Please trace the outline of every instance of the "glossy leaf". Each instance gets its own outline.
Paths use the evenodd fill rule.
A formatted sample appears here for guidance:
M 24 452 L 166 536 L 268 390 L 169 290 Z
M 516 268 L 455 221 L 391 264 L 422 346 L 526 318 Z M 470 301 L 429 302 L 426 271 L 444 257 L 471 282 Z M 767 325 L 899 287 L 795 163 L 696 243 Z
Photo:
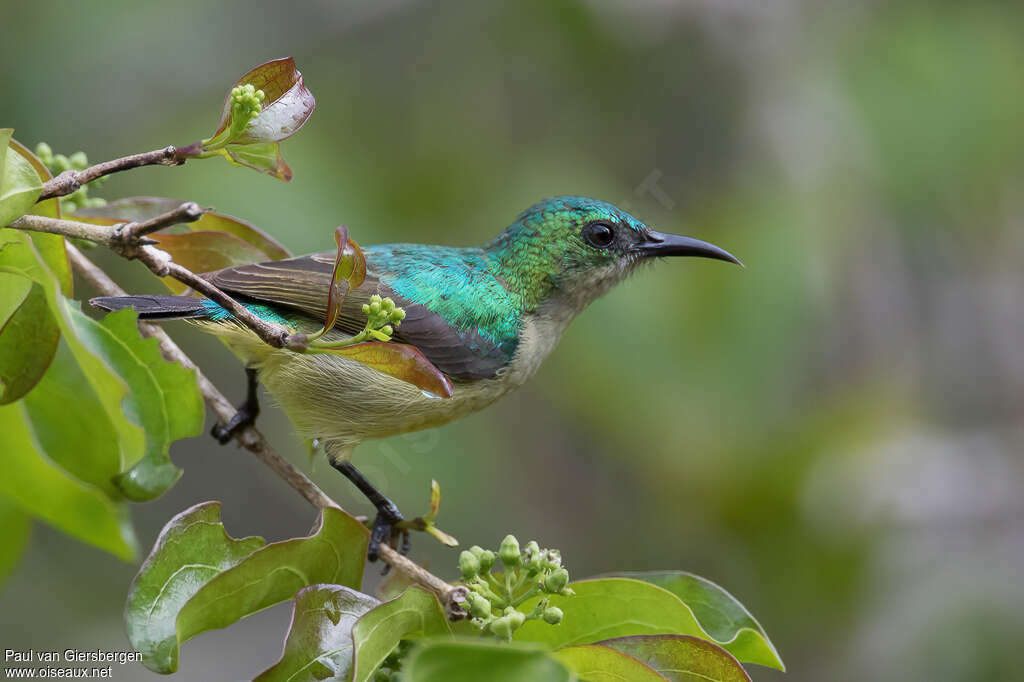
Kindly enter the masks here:
M 27 546 L 31 529 L 31 518 L 12 501 L 0 494 L 0 541 L 0 587 L 16 567 Z
M 0 226 L 5 226 L 30 211 L 41 191 L 42 182 L 32 165 L 15 150 L 8 146 L 14 130 L 7 128 L 0 130 L 0 150 L 5 158 L 0 162 Z
M 682 635 L 642 635 L 605 640 L 598 644 L 626 654 L 645 664 L 670 682 L 688 682 L 692 680 L 705 680 L 709 682 L 751 682 L 750 677 L 736 659 L 720 646 L 700 638 Z
M 181 476 L 181 470 L 174 466 L 169 457 L 170 444 L 176 440 L 197 435 L 202 432 L 205 416 L 205 410 L 195 371 L 165 360 L 161 354 L 156 339 L 142 338 L 138 331 L 136 312 L 126 310 L 106 315 L 100 322 L 93 319 L 74 309 L 71 314 L 76 333 L 92 354 L 101 359 L 127 383 L 130 390 L 123 403 L 124 413 L 135 423 L 145 428 L 145 450 L 140 457 L 124 462 L 130 468 L 114 480 L 124 495 L 134 501 L 148 501 L 164 493 Z
M 354 682 L 365 682 L 371 679 L 373 672 L 398 644 L 400 640 L 450 634 L 451 630 L 442 608 L 435 596 L 418 588 L 410 587 L 396 598 L 379 605 L 361 617 L 355 625 L 352 634 L 355 650 L 354 668 L 350 679 Z
M 293 682 L 304 680 L 349 679 L 352 672 L 354 655 L 353 630 L 357 620 L 380 603 L 373 597 L 340 585 L 313 585 L 300 590 L 294 600 L 292 617 L 281 660 L 256 678 L 256 682 Z
M 402 679 L 406 682 L 479 682 L 484 679 L 490 682 L 568 682 L 574 678 L 569 670 L 542 648 L 518 643 L 506 644 L 480 638 L 429 640 L 415 648 L 403 666 Z
M 126 630 L 132 646 L 143 655 L 143 663 L 153 671 L 168 673 L 177 669 L 179 639 L 176 633 L 176 620 L 181 609 L 203 586 L 266 544 L 262 538 L 252 537 L 239 540 L 229 537 L 220 520 L 220 503 L 206 502 L 190 508 L 178 514 L 165 525 L 148 557 L 143 563 L 130 588 L 125 613 Z
M 450 380 L 415 347 L 407 344 L 374 341 L 356 344 L 338 349 L 324 349 L 316 352 L 327 352 L 356 360 L 376 370 L 412 384 L 432 395 L 441 398 L 450 398 L 454 392 Z
M 208 231 L 195 231 L 183 233 L 158 233 L 150 236 L 158 242 L 158 248 L 167 251 L 175 262 L 197 273 L 208 272 L 224 268 L 264 261 L 269 259 L 264 252 L 235 236 L 226 232 Z M 168 289 L 175 293 L 181 293 L 187 290 L 187 286 L 170 277 L 163 277 L 162 281 Z
M 7 404 L 22 398 L 35 386 L 46 372 L 54 356 L 60 336 L 60 330 L 50 312 L 44 290 L 30 279 L 19 275 L 5 273 L 0 280 L 0 286 L 6 287 L 0 293 L 5 308 L 16 305 L 0 327 L 0 404 Z M 4 259 L 4 254 L 0 253 L 0 267 Z
M 58 235 L 36 232 L 30 232 L 29 236 L 41 258 L 51 272 L 58 280 L 62 293 L 66 296 L 72 296 L 73 281 L 70 264 L 67 257 L 64 238 Z M 39 158 L 26 147 L 13 138 L 9 145 L 35 169 L 40 181 L 44 183 L 53 177 Z M 35 204 L 27 213 L 29 214 L 55 218 L 61 218 L 59 200 L 55 197 Z
M 0 479 L 0 493 L 18 505 L 24 512 L 40 518 L 65 533 L 126 560 L 132 560 L 136 553 L 136 541 L 127 519 L 127 511 L 122 504 L 116 503 L 96 487 L 83 483 L 55 465 L 44 455 L 29 428 L 23 404 L 19 403 L 0 407 L 0 449 L 4 454 L 4 471 Z
M 516 634 L 516 640 L 540 642 L 555 648 L 596 642 L 615 637 L 650 634 L 676 634 L 696 636 L 719 644 L 743 661 L 783 669 L 781 661 L 769 651 L 750 647 L 745 634 L 726 641 L 717 641 L 701 627 L 692 610 L 670 591 L 643 581 L 625 578 L 603 578 L 580 581 L 570 585 L 576 594 L 572 597 L 552 596 L 551 603 L 563 610 L 564 618 L 559 627 L 551 627 L 539 621 L 528 621 Z M 526 602 L 520 609 L 527 611 L 534 606 L 535 599 Z
M 142 430 L 123 415 L 121 402 L 127 392 L 127 384 L 99 358 L 93 355 L 79 339 L 71 318 L 71 312 L 79 304 L 64 297 L 56 279 L 42 260 L 33 242 L 16 230 L 0 230 L 0 272 L 14 273 L 32 279 L 44 291 L 51 318 L 39 317 L 54 320 L 61 330 L 78 363 L 118 433 L 118 442 L 122 455 L 122 461 L 133 461 L 138 459 L 144 450 L 145 439 Z
M 83 482 L 93 485 L 115 498 L 121 497 L 112 480 L 121 470 L 121 458 L 116 431 L 66 342 L 62 342 L 50 367 L 41 381 L 23 400 L 26 418 L 38 444 L 48 458 Z
M 625 573 L 621 576 L 645 581 L 672 592 L 691 609 L 703 629 L 718 644 L 729 643 L 728 650 L 740 660 L 785 669 L 776 649 L 762 627 L 749 611 L 734 597 L 720 586 L 702 577 L 681 571 Z
M 225 627 L 250 614 L 291 598 L 302 588 L 312 584 L 324 583 L 356 587 L 361 583 L 369 534 L 366 528 L 352 517 L 335 507 L 322 510 L 318 525 L 310 536 L 270 544 L 256 551 L 235 566 L 214 576 L 193 595 L 177 614 L 176 630 L 179 643 L 207 630 Z
M 109 202 L 103 206 L 82 208 L 75 213 L 75 218 L 98 224 L 110 225 L 120 222 L 141 222 L 170 211 L 180 206 L 183 202 L 175 199 L 156 197 L 129 197 Z M 184 223 L 179 226 L 192 232 L 209 231 L 230 233 L 263 253 L 265 257 L 259 260 L 277 260 L 290 257 L 289 251 L 275 239 L 250 223 L 235 217 L 210 211 L 206 211 L 198 220 L 190 223 Z M 152 236 L 158 238 L 168 233 L 160 232 Z
M 649 666 L 627 654 L 608 647 L 595 644 L 570 646 L 554 652 L 553 656 L 582 679 L 591 682 L 665 682 L 667 678 L 661 675 Z
M 57 322 L 48 309 L 45 292 L 40 287 L 33 287 L 30 280 L 13 274 L 3 274 L 0 283 L 0 404 L 10 403 L 25 395 L 43 376 L 56 351 L 60 332 Z M 38 233 L 25 234 L 9 229 L 0 229 L 0 249 L 11 243 L 23 244 L 31 242 L 36 253 L 59 284 L 61 290 L 66 296 L 71 294 L 72 280 L 63 238 L 57 235 Z M 13 151 L 31 166 L 41 183 L 51 178 L 42 162 L 17 141 L 10 138 L 8 153 Z M 60 217 L 58 199 L 51 199 L 31 206 L 29 213 L 51 217 Z M 15 251 L 11 253 L 0 252 L 0 271 L 5 265 L 17 267 L 25 255 Z M 6 153 L 2 159 L 6 165 Z
M 230 92 L 235 86 L 251 84 L 255 88 L 263 91 L 265 98 L 259 115 L 251 121 L 236 143 L 278 142 L 294 134 L 305 122 L 315 108 L 315 99 L 303 82 L 302 75 L 297 69 L 293 58 L 289 57 L 269 61 L 256 67 L 244 75 L 229 88 L 223 107 L 219 125 L 213 137 L 224 131 L 230 122 L 231 106 Z

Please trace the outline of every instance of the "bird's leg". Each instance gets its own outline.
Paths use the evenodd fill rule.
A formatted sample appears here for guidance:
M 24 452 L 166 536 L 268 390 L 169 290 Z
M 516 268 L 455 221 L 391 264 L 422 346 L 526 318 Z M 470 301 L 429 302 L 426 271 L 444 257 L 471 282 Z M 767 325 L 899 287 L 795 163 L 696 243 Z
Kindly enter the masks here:
M 239 405 L 235 414 L 226 425 L 216 424 L 211 430 L 211 435 L 222 445 L 230 441 L 236 432 L 240 429 L 254 424 L 260 410 L 258 395 L 258 377 L 256 368 L 246 367 L 247 389 L 245 402 Z
M 368 551 L 368 561 L 376 561 L 379 555 L 379 549 L 382 543 L 390 543 L 396 535 L 395 524 L 405 519 L 395 504 L 378 490 L 347 460 L 329 458 L 331 465 L 343 474 L 360 490 L 377 509 L 377 514 L 373 523 Z M 403 536 L 402 553 L 407 553 L 409 548 L 409 530 L 401 531 Z

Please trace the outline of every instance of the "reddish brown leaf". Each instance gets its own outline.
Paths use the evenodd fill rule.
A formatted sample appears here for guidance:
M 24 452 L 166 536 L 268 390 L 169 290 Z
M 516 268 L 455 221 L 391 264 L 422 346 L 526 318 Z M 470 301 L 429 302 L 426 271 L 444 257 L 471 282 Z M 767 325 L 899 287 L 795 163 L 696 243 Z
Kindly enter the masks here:
M 416 348 L 410 345 L 391 342 L 366 342 L 342 348 L 329 350 L 328 352 L 356 360 L 386 374 L 410 383 L 427 392 L 442 398 L 450 398 L 454 390 L 449 379 Z
M 265 254 L 259 249 L 230 233 L 215 231 L 198 231 L 175 234 L 156 233 L 150 236 L 159 242 L 158 247 L 168 252 L 175 262 L 195 272 L 207 272 L 229 267 L 257 262 L 265 259 Z M 185 285 L 167 276 L 161 280 L 173 292 L 180 293 L 188 289 Z
M 244 133 L 235 141 L 244 143 L 277 142 L 294 134 L 306 121 L 315 107 L 315 100 L 311 92 L 305 87 L 301 74 L 297 69 L 293 58 L 289 57 L 267 62 L 256 67 L 241 77 L 229 90 L 223 106 L 219 125 L 214 137 L 226 128 L 230 121 L 231 103 L 230 92 L 235 86 L 249 84 L 265 93 L 261 114 L 249 124 Z
M 109 225 L 128 221 L 141 222 L 174 209 L 181 205 L 182 201 L 168 198 L 156 197 L 130 197 L 110 202 L 103 206 L 97 207 L 81 208 L 75 214 L 75 219 L 96 224 Z M 264 256 L 257 260 L 277 260 L 290 257 L 289 251 L 271 236 L 248 222 L 228 215 L 211 212 L 207 212 L 197 221 L 181 225 L 191 231 L 216 231 L 230 233 L 261 251 Z

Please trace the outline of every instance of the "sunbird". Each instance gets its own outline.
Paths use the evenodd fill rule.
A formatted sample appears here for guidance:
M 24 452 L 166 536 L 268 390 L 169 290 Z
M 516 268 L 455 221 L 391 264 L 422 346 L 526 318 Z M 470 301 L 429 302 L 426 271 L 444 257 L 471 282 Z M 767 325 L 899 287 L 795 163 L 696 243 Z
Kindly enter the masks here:
M 362 307 L 375 295 L 392 299 L 407 315 L 394 330 L 393 341 L 415 346 L 452 382 L 452 397 L 440 398 L 353 359 L 331 354 L 306 354 L 268 346 L 217 303 L 201 297 L 144 295 L 93 298 L 91 304 L 108 311 L 132 307 L 143 320 L 186 319 L 221 337 L 245 363 L 248 379 L 248 397 L 229 424 L 214 427 L 213 435 L 226 444 L 236 429 L 253 422 L 258 413 L 257 382 L 262 382 L 306 439 L 319 441 L 331 465 L 352 481 L 376 508 L 368 556 L 375 560 L 382 542 L 395 542 L 394 525 L 404 519 L 397 506 L 380 492 L 350 463 L 353 451 L 362 441 L 443 425 L 489 405 L 533 376 L 575 316 L 642 264 L 663 256 L 697 256 L 741 264 L 734 256 L 719 247 L 694 238 L 658 232 L 609 203 L 585 197 L 564 196 L 545 199 L 526 210 L 496 238 L 480 247 L 457 247 L 402 243 L 364 247 L 367 269 L 365 282 L 345 296 L 333 333 L 351 336 L 362 330 L 367 319 Z M 320 329 L 325 318 L 336 253 L 326 252 L 288 259 L 233 267 L 203 274 L 208 280 L 237 299 L 259 317 L 307 333 Z

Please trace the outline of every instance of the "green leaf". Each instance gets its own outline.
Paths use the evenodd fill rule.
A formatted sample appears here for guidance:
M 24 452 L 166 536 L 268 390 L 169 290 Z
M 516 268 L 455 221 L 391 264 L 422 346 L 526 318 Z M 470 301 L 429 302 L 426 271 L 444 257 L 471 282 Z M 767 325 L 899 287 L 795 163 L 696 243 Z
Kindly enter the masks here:
M 429 640 L 414 649 L 403 667 L 402 680 L 408 682 L 479 682 L 484 679 L 490 682 L 569 682 L 574 678 L 563 664 L 553 658 L 542 648 L 517 643 L 505 644 L 479 639 L 446 639 Z
M 109 202 L 103 206 L 82 208 L 75 213 L 75 218 L 98 224 L 111 225 L 120 222 L 142 222 L 180 207 L 183 202 L 175 199 L 156 197 L 130 197 Z M 229 215 L 207 211 L 196 221 L 180 225 L 191 232 L 203 232 L 208 231 L 229 233 L 263 253 L 257 260 L 277 260 L 290 257 L 288 250 L 271 236 L 248 222 Z M 158 238 L 168 233 L 162 231 L 151 236 Z
M 325 348 L 315 350 L 319 352 L 335 354 L 358 361 L 376 370 L 412 384 L 436 397 L 449 398 L 454 394 L 450 380 L 414 346 L 392 342 L 378 342 L 374 341 L 355 344 L 337 349 Z
M 45 293 L 25 280 L 17 281 L 19 275 L 3 274 L 0 278 L 0 380 L 0 404 L 10 403 L 26 394 L 44 374 L 55 353 L 60 332 L 57 323 L 47 309 Z M 72 280 L 63 238 L 57 235 L 34 233 L 28 236 L 11 229 L 0 229 L 0 267 L 19 257 L 17 251 L 4 253 L 6 244 L 30 241 L 51 274 L 57 278 L 62 292 L 68 296 L 71 292 Z M 40 182 L 48 181 L 51 176 L 41 161 L 16 140 L 8 139 L 6 152 L 0 155 L 0 161 L 6 166 L 7 155 L 13 151 L 34 169 Z M 51 199 L 34 205 L 27 213 L 60 218 L 58 199 Z
M 48 458 L 82 481 L 95 486 L 114 498 L 121 497 L 111 479 L 122 469 L 116 430 L 98 400 L 88 380 L 79 367 L 66 342 L 61 342 L 53 362 L 41 381 L 24 399 L 25 415 L 37 441 Z
M 312 584 L 327 583 L 358 588 L 361 582 L 369 536 L 367 529 L 352 517 L 335 507 L 322 510 L 317 527 L 311 536 L 272 543 L 258 550 L 237 565 L 212 578 L 183 606 L 177 616 L 176 627 L 179 643 L 210 629 L 225 627 L 250 614 L 291 598 L 302 588 Z
M 43 289 L 52 319 L 58 324 L 66 341 L 118 434 L 118 443 L 122 456 L 122 461 L 136 461 L 145 448 L 145 437 L 143 431 L 123 415 L 121 403 L 127 392 L 127 384 L 80 341 L 70 313 L 78 304 L 65 298 L 55 277 L 42 260 L 35 244 L 24 235 L 15 230 L 3 229 L 0 233 L 0 272 L 14 273 L 31 279 Z
M 749 611 L 734 597 L 720 586 L 702 577 L 681 571 L 622 573 L 621 576 L 649 582 L 673 593 L 692 610 L 701 627 L 718 644 L 729 643 L 728 650 L 739 659 L 785 670 L 779 654 L 762 627 Z
M 355 665 L 350 679 L 354 682 L 364 682 L 370 679 L 374 671 L 402 639 L 412 639 L 452 633 L 442 608 L 435 596 L 418 588 L 410 587 L 399 596 L 378 606 L 361 617 L 355 625 L 352 636 L 355 646 Z
M 251 121 L 242 134 L 234 142 L 247 143 L 279 142 L 295 133 L 305 122 L 315 108 L 315 98 L 304 84 L 301 73 L 297 69 L 293 58 L 289 57 L 267 62 L 256 67 L 244 75 L 230 87 L 223 106 L 219 127 L 212 137 L 216 136 L 226 129 L 230 121 L 231 109 L 231 91 L 235 86 L 250 84 L 255 88 L 264 92 L 265 98 L 259 115 Z
M 25 396 L 38 382 L 46 372 L 55 354 L 60 336 L 60 329 L 51 315 L 44 290 L 30 279 L 17 274 L 3 273 L 0 285 L 12 284 L 0 293 L 5 308 L 17 300 L 16 306 L 0 328 L 0 404 L 8 404 Z M 4 260 L 4 253 L 0 251 L 0 265 Z
M 152 670 L 165 673 L 176 671 L 180 639 L 176 631 L 176 620 L 182 608 L 203 586 L 266 544 L 262 538 L 253 537 L 237 540 L 227 534 L 220 520 L 220 503 L 208 502 L 192 507 L 178 514 L 165 525 L 149 555 L 142 565 L 130 588 L 125 613 L 126 630 L 132 646 L 143 655 L 143 663 Z
M 608 647 L 595 644 L 570 646 L 554 652 L 552 656 L 561 662 L 587 682 L 665 682 L 666 678 L 647 665 L 627 654 Z
M 375 598 L 346 587 L 337 585 L 313 585 L 300 590 L 294 600 L 292 619 L 281 660 L 256 678 L 257 682 L 291 682 L 303 680 L 349 679 L 353 664 L 353 627 L 359 618 L 379 604 Z
M 169 457 L 169 448 L 172 441 L 201 434 L 205 417 L 205 410 L 199 390 L 195 371 L 163 359 L 155 338 L 142 338 L 138 330 L 136 312 L 129 310 L 119 311 L 96 321 L 77 310 L 71 310 L 71 318 L 79 338 L 95 356 L 101 359 L 129 384 L 130 390 L 124 401 L 124 414 L 135 423 L 144 427 L 146 446 L 141 459 L 126 461 L 125 465 L 133 466 L 115 479 L 116 485 L 132 501 L 148 501 L 164 493 L 181 476 L 181 470 L 174 466 Z
M 285 181 L 290 181 L 292 177 L 292 171 L 281 154 L 278 142 L 266 142 L 241 145 L 230 144 L 219 151 L 230 161 L 236 165 L 251 168 Z
M 13 502 L 0 494 L 0 536 L 3 540 L 0 544 L 0 586 L 6 580 L 16 567 L 28 543 L 31 529 L 31 521 L 29 516 Z
M 676 634 L 696 636 L 717 643 L 736 655 L 739 660 L 783 669 L 781 661 L 763 650 L 749 645 L 750 630 L 741 630 L 730 640 L 718 641 L 702 628 L 692 610 L 670 591 L 644 581 L 625 578 L 601 578 L 581 581 L 571 584 L 575 597 L 551 596 L 551 604 L 563 609 L 564 617 L 560 626 L 552 627 L 538 621 L 528 621 L 516 633 L 516 640 L 544 643 L 555 649 L 573 645 L 593 643 L 609 638 L 649 634 Z M 522 610 L 529 611 L 535 603 L 535 598 L 522 606 Z
M 0 165 L 0 226 L 5 226 L 30 211 L 39 196 L 43 185 L 34 167 L 15 150 L 9 147 L 13 129 L 0 129 L 0 148 L 5 158 Z
M 16 403 L 0 407 L 0 449 L 4 454 L 4 471 L 0 479 L 0 492 L 26 512 L 39 517 L 64 532 L 83 541 L 110 552 L 125 560 L 132 560 L 136 553 L 136 541 L 127 520 L 127 511 L 123 505 L 116 503 L 96 487 L 83 483 L 50 462 L 41 451 L 29 428 L 23 403 Z
M 605 640 L 599 643 L 601 647 L 607 647 L 628 655 L 645 664 L 671 682 L 686 682 L 697 679 L 712 682 L 751 682 L 750 677 L 735 658 L 720 646 L 700 638 L 682 635 L 642 635 Z M 560 654 L 576 647 L 561 650 Z M 573 668 L 582 675 L 582 670 Z

